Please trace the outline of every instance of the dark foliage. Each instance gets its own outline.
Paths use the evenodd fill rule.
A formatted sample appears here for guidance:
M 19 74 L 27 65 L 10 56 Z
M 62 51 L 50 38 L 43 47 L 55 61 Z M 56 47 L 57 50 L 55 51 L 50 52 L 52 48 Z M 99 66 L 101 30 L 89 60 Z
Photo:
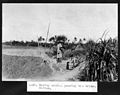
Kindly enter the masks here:
M 113 39 L 108 39 L 110 40 L 101 40 L 100 42 L 96 43 L 92 41 L 90 41 L 87 43 L 86 43 L 88 55 L 86 57 L 88 58 L 85 60 L 89 61 L 89 65 L 88 63 L 87 65 L 83 72 L 85 74 L 82 76 L 82 80 L 85 79 L 83 80 L 92 81 L 97 81 L 95 80 L 102 81 L 108 81 L 106 82 L 113 81 L 117 81 L 118 79 L 118 54 L 117 47 L 118 43 L 117 45 L 117 40 Z

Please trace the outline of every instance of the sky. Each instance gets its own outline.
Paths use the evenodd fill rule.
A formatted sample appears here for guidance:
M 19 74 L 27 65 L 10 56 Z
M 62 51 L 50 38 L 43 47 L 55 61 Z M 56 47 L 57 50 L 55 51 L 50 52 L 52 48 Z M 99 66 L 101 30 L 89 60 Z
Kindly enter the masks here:
M 118 7 L 117 3 L 100 4 L 91 4 L 81 3 L 83 4 L 78 3 L 72 4 L 73 3 L 65 4 L 63 3 L 59 4 L 53 3 L 55 4 L 49 3 L 51 4 L 45 3 L 47 4 L 41 3 L 19 3 L 21 4 L 16 3 L 12 4 L 13 3 L 3 3 L 2 6 L 2 41 L 18 40 L 19 41 L 23 40 L 24 41 L 30 41 L 32 40 L 37 41 L 38 36 L 42 36 L 46 38 L 49 23 L 50 23 L 50 27 L 49 32 L 48 39 L 53 36 L 56 35 L 65 35 L 71 42 L 76 36 L 77 38 L 78 39 L 83 38 L 96 40 L 101 37 L 104 31 L 109 31 L 106 37 L 106 38 L 113 37 L 111 38 L 117 37 L 118 33 Z

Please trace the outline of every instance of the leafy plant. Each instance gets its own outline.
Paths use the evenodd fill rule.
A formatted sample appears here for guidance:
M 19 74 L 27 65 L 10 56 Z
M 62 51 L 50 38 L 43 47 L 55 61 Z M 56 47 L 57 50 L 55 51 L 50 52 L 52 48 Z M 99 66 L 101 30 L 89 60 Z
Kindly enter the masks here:
M 88 62 L 89 60 L 88 68 L 89 66 L 88 74 L 85 74 L 87 79 L 88 76 L 89 77 L 88 81 L 97 81 L 95 80 L 102 81 L 114 81 L 118 80 L 118 69 L 117 71 L 118 63 L 118 52 L 116 50 L 117 41 L 114 40 L 116 39 L 111 39 L 111 38 L 107 40 L 102 40 L 97 43 L 89 43 L 89 48 L 87 50 L 88 54 L 87 57 Z M 86 71 L 87 73 L 87 68 Z

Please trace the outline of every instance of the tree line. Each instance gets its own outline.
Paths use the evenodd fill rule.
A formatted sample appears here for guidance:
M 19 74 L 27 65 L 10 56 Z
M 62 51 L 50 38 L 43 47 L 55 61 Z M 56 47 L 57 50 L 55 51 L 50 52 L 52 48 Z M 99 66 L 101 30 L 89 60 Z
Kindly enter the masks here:
M 32 40 L 30 41 L 15 41 L 17 40 L 7 41 L 2 44 L 14 46 L 35 46 L 35 47 L 39 46 L 37 47 L 41 46 L 46 47 L 44 46 L 49 47 L 50 47 L 54 45 L 57 45 L 58 42 L 60 42 L 64 44 L 65 45 L 71 45 L 69 46 L 74 45 L 80 43 L 82 44 L 83 41 L 87 41 L 86 40 L 85 38 L 81 39 L 79 39 L 78 43 L 77 40 L 78 40 L 75 36 L 72 42 L 70 42 L 70 40 L 64 35 L 56 35 L 54 36 L 49 38 L 48 42 L 46 42 L 44 37 L 41 36 L 37 38 L 37 41 Z

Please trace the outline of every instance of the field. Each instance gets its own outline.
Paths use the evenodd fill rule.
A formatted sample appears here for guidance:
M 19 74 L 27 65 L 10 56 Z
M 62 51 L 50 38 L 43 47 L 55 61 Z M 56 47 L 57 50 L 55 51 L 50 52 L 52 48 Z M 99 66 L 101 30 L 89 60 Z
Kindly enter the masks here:
M 57 64 L 55 59 L 48 56 L 45 52 L 48 51 L 50 52 L 50 49 L 46 49 L 41 47 L 37 48 L 29 47 L 17 47 L 3 46 L 2 53 L 2 80 L 23 80 L 31 80 L 42 81 L 46 80 L 55 81 L 68 81 L 72 80 L 77 81 L 77 75 L 83 70 L 85 66 L 85 62 L 81 63 L 79 66 L 72 70 L 67 70 L 66 67 L 66 62 L 69 60 L 63 60 L 62 63 Z M 45 65 L 44 60 L 48 61 L 47 62 Z

